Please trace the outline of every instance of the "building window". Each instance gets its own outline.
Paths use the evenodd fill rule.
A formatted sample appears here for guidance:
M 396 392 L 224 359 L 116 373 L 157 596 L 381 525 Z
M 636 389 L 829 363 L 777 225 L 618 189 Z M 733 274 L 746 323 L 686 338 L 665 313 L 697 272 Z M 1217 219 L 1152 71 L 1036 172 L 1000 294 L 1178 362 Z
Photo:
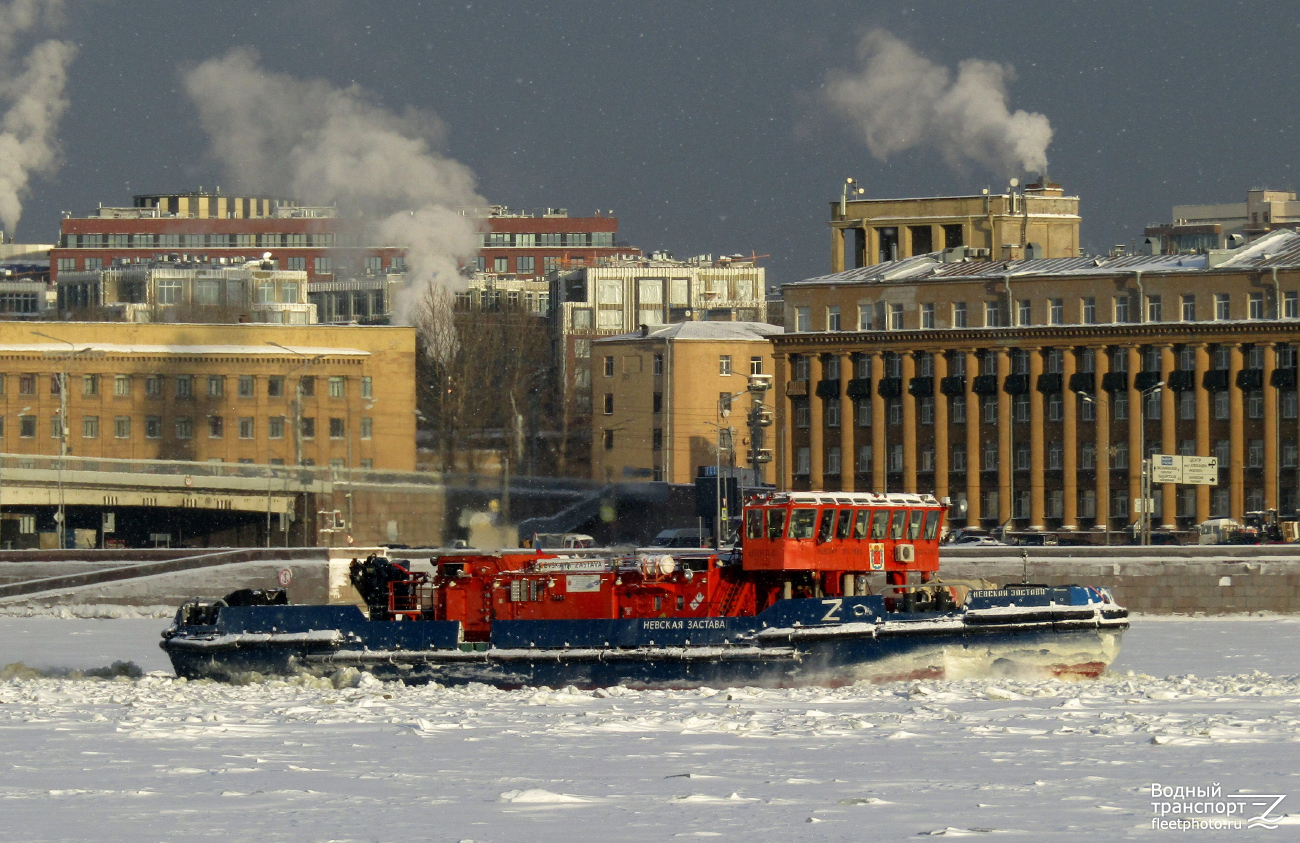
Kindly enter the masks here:
M 611 429 L 604 429 L 602 432 L 602 443 L 604 450 L 609 451 L 614 449 L 615 431 Z
M 1221 321 L 1230 320 L 1230 295 L 1226 293 L 1217 293 L 1214 298 L 1215 302 L 1215 319 Z
M 903 411 L 901 399 L 890 399 L 888 406 L 888 424 L 893 425 L 902 425 Z
M 797 447 L 795 463 L 794 474 L 801 476 L 808 476 L 810 473 L 810 450 L 807 446 Z
M 89 374 L 82 377 L 83 396 L 98 396 L 99 392 L 99 376 L 96 374 Z
M 887 352 L 885 356 L 885 360 L 889 373 L 889 377 L 898 378 L 902 378 L 902 355 L 897 353 Z
M 655 414 L 660 414 L 663 410 L 663 396 L 662 392 L 654 392 L 652 398 L 652 412 Z
M 996 302 L 985 302 L 985 317 L 984 321 L 986 327 L 998 327 L 1000 323 L 1000 303 Z
M 1080 449 L 1079 468 L 1090 470 L 1095 469 L 1096 465 L 1096 447 L 1094 442 L 1083 442 Z
M 904 329 L 904 312 L 902 304 L 889 304 L 889 330 L 898 331 Z
M 1053 442 L 1049 447 L 1047 453 L 1047 470 L 1061 470 L 1063 467 L 1063 448 L 1060 442 Z
M 178 398 L 187 398 L 192 397 L 193 391 L 193 379 L 191 375 L 178 375 L 175 379 L 175 396 Z
M 162 436 L 162 417 L 151 415 L 145 417 L 145 437 L 148 439 L 160 439 Z
M 1097 324 L 1096 303 L 1095 297 L 1084 297 L 1081 304 L 1082 310 L 1082 320 L 1084 324 Z
M 870 356 L 866 354 L 859 354 L 856 359 L 856 377 L 860 379 L 870 379 L 872 375 L 872 361 Z
M 653 357 L 653 376 L 662 376 L 664 372 L 664 355 L 660 353 L 656 353 Z
M 935 305 L 932 303 L 923 303 L 921 306 L 921 328 L 926 329 L 935 329 Z
M 953 327 L 958 328 L 964 328 L 968 327 L 968 314 L 966 302 L 957 302 L 953 304 Z
M 1127 514 L 1129 510 L 1129 492 L 1125 489 L 1121 489 L 1112 491 L 1111 499 L 1112 503 L 1110 515 L 1112 519 L 1127 519 Z
M 920 424 L 925 425 L 932 425 L 934 422 L 934 400 L 933 396 L 922 396 L 919 402 L 919 408 Z
M 1129 320 L 1129 297 L 1127 293 L 1113 297 L 1113 322 L 1118 323 L 1127 323 Z
M 1031 493 L 1026 490 L 1021 490 L 1016 492 L 1014 503 L 1015 512 L 1012 514 L 1016 518 L 1025 518 L 1029 517 L 1031 502 Z
M 207 379 L 207 393 L 209 397 L 220 397 L 224 396 L 224 377 L 218 376 L 209 376 Z
M 238 423 L 239 439 L 253 439 L 255 436 L 255 420 L 251 417 L 240 417 Z
M 1029 422 L 1029 397 L 1026 395 L 1016 395 L 1013 399 L 1014 418 L 1016 422 Z
M 837 355 L 831 355 L 825 359 L 824 370 L 824 378 L 827 380 L 836 381 L 840 380 L 841 375 L 840 370 L 840 357 Z
M 842 470 L 842 452 L 840 446 L 832 446 L 827 449 L 827 457 L 825 473 L 828 475 L 837 476 L 841 474 Z
M 935 472 L 935 450 L 933 445 L 926 445 L 921 449 L 920 458 L 919 471 L 929 473 Z
M 346 378 L 339 376 L 331 376 L 328 381 L 328 393 L 330 398 L 341 398 L 345 397 L 345 386 Z
M 872 414 L 869 400 L 854 400 L 852 406 L 856 421 L 857 427 L 869 427 L 872 422 L 871 418 Z
M 1262 292 L 1250 292 L 1248 295 L 1248 318 L 1254 320 L 1264 319 L 1264 305 Z
M 954 424 L 964 424 L 966 421 L 966 401 L 964 396 L 954 396 L 949 399 L 950 415 L 950 421 Z
M 1183 488 L 1178 491 L 1177 504 L 1177 516 L 1187 518 L 1195 517 L 1196 511 L 1196 489 Z
M 718 371 L 720 376 L 728 376 L 732 374 L 731 355 L 720 355 Z
M 603 370 L 603 376 L 608 378 L 614 376 L 615 372 L 615 358 L 612 356 L 605 356 L 602 358 Z
M 998 465 L 998 442 L 990 440 L 984 443 L 983 460 L 982 464 L 985 471 L 993 471 L 997 469 Z
M 208 417 L 209 438 L 218 439 L 223 437 L 224 433 L 224 420 L 222 416 L 216 415 L 210 415 Z
M 1064 316 L 1063 299 L 1059 298 L 1049 299 L 1049 325 L 1060 325 L 1064 324 Z
M 535 256 L 518 256 L 516 259 L 516 269 L 518 274 L 531 274 L 535 273 Z
M 858 330 L 863 331 L 868 331 L 872 330 L 872 320 L 874 308 L 872 304 L 860 304 L 857 306 L 858 316 Z
M 298 394 L 303 397 L 314 397 L 315 393 L 315 376 L 304 376 L 299 379 L 298 386 Z
M 131 379 L 129 375 L 115 375 L 114 380 L 114 395 L 118 397 L 128 397 L 131 393 L 130 384 L 131 386 Z
M 273 398 L 282 397 L 284 394 L 284 377 L 280 376 L 272 376 L 268 378 L 267 384 L 268 388 L 267 393 L 268 397 Z
M 805 429 L 810 427 L 810 413 L 809 406 L 806 400 L 796 404 L 795 409 L 795 421 L 796 427 Z
M 301 419 L 301 435 L 303 439 L 314 439 L 315 435 L 315 417 L 307 417 Z
M 1300 317 L 1300 301 L 1296 291 L 1283 292 L 1283 318 L 1290 319 L 1295 319 Z
M 1145 398 L 1144 413 L 1144 419 L 1153 421 L 1161 419 L 1162 408 L 1163 404 L 1160 390 L 1156 390 L 1146 394 Z
M 36 391 L 36 376 L 33 374 L 24 374 L 19 376 L 19 387 L 21 395 L 35 395 Z
M 360 438 L 363 440 L 369 440 L 372 438 L 373 430 L 373 421 L 371 417 L 362 417 L 360 421 Z
M 870 473 L 873 469 L 873 453 L 872 446 L 868 445 L 863 445 L 858 448 L 857 463 L 857 473 Z
M 1251 369 L 1263 369 L 1263 346 L 1259 345 L 1247 346 L 1246 357 L 1246 368 Z
M 1280 411 L 1283 419 L 1296 419 L 1300 405 L 1299 397 L 1297 391 L 1286 391 L 1281 393 L 1280 398 Z
M 242 398 L 252 398 L 255 394 L 255 381 L 253 376 L 247 375 L 241 375 L 238 380 L 238 395 Z
M 614 395 L 611 393 L 604 393 L 603 398 L 603 414 L 608 415 L 612 415 L 614 411 Z
M 724 414 L 729 413 L 732 407 L 732 395 L 726 391 L 719 394 L 718 402 L 719 414 Z
M 952 448 L 950 463 L 950 470 L 953 472 L 962 472 L 966 471 L 967 454 L 966 449 L 962 446 L 956 446 Z
M 1195 348 L 1189 345 L 1185 345 L 1181 347 L 1179 354 L 1179 368 L 1183 371 L 1194 371 L 1195 367 Z
M 1297 443 L 1293 441 L 1288 441 L 1283 443 L 1281 456 L 1283 468 L 1297 468 L 1297 454 L 1298 452 Z
M 982 399 L 983 415 L 985 424 L 992 425 L 997 423 L 998 398 L 990 396 L 986 396 Z
M 796 307 L 796 332 L 808 332 L 810 329 L 810 308 L 806 307 Z
M 162 278 L 156 282 L 156 299 L 159 305 L 170 305 L 178 303 L 183 298 L 183 281 L 178 278 Z
M 268 419 L 268 439 L 284 439 L 285 420 L 284 416 L 273 416 Z
M 1247 467 L 1254 469 L 1262 468 L 1264 461 L 1264 444 L 1263 440 L 1257 439 L 1253 439 L 1248 442 L 1247 453 Z
M 840 411 L 841 407 L 839 398 L 829 398 L 824 401 L 824 407 L 827 427 L 836 428 L 840 427 Z
M 826 312 L 827 326 L 826 331 L 841 331 L 841 312 L 839 306 L 828 306 Z
M 1084 396 L 1081 396 L 1078 403 L 1080 414 L 1080 421 L 1085 422 L 1091 422 L 1095 421 L 1096 415 L 1096 405 L 1095 400 L 1083 400 Z
M 1247 396 L 1247 406 L 1249 418 L 1254 419 L 1261 419 L 1263 415 L 1264 396 L 1262 391 L 1258 390 L 1251 390 Z
M 990 351 L 983 354 L 982 361 L 982 374 L 989 376 L 994 376 L 998 374 L 998 353 Z
M 1230 413 L 1230 397 L 1228 391 L 1222 390 L 1214 393 L 1214 416 L 1216 420 L 1228 420 Z
M 1058 422 L 1063 420 L 1063 399 L 1060 393 L 1053 393 L 1049 395 L 1047 403 L 1048 415 L 1048 421 L 1053 422 Z
M 922 352 L 916 355 L 917 371 L 918 376 L 928 378 L 933 376 L 934 372 L 934 359 L 932 354 L 927 352 Z
M 1051 491 L 1048 499 L 1046 516 L 1050 518 L 1063 518 L 1064 491 L 1059 489 Z
M 1230 455 L 1231 451 L 1229 439 L 1220 439 L 1215 441 L 1214 450 L 1214 455 L 1217 459 L 1219 468 L 1224 469 L 1228 467 L 1230 463 Z
M 1078 498 L 1078 515 L 1082 518 L 1096 518 L 1096 493 L 1092 490 L 1080 490 Z
M 503 256 L 494 257 L 493 264 L 493 269 L 495 273 L 502 274 L 509 272 L 508 258 Z
M 86 439 L 97 439 L 99 436 L 99 420 L 98 416 L 83 416 L 83 429 L 82 436 Z
M 176 438 L 182 440 L 187 440 L 192 438 L 193 432 L 193 426 L 191 417 L 178 417 L 175 421 Z
M 1030 469 L 1030 449 L 1028 445 L 1020 442 L 1016 447 L 1015 456 L 1015 470 L 1026 471 Z
M 116 439 L 129 439 L 131 435 L 131 417 L 127 416 L 117 416 L 114 420 L 114 434 Z
M 903 446 L 899 444 L 889 446 L 888 463 L 888 468 L 890 473 L 898 473 L 902 471 L 904 466 L 903 451 Z
M 1214 357 L 1216 370 L 1227 370 L 1230 368 L 1231 350 L 1227 345 L 1219 345 L 1215 347 Z
M 1151 295 L 1147 297 L 1147 322 L 1158 322 L 1162 321 L 1162 298 L 1158 295 Z
M 1230 490 L 1224 489 L 1215 489 L 1211 497 L 1211 515 L 1214 517 L 1227 517 L 1230 513 Z
M 1181 317 L 1182 321 L 1191 322 L 1196 320 L 1196 298 L 1194 294 L 1183 294 L 1181 297 Z
M 161 397 L 163 389 L 162 378 L 160 375 L 150 375 L 145 377 L 145 396 L 156 398 Z
M 1196 406 L 1196 397 L 1194 392 L 1190 391 L 1186 391 L 1179 394 L 1179 416 L 1181 420 L 1188 421 L 1195 420 Z
M 346 427 L 344 418 L 332 417 L 329 420 L 329 435 L 331 439 L 344 439 L 346 435 Z
M 1118 421 L 1128 420 L 1128 397 L 1127 393 L 1120 392 L 1113 395 L 1111 404 L 1112 408 L 1112 421 Z
M 1032 325 L 1031 301 L 1026 299 L 1018 301 L 1017 316 L 1017 326 L 1019 327 Z

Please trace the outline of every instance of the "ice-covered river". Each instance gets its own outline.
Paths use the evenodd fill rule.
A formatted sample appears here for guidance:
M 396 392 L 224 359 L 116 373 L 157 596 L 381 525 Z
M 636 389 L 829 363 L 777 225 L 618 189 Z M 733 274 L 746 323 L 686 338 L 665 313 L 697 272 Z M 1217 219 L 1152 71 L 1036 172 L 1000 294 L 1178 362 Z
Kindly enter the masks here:
M 1159 839 L 1179 832 L 1153 829 L 1150 785 L 1221 786 L 1223 793 L 1285 794 L 1271 816 L 1287 815 L 1276 830 L 1197 831 L 1198 839 L 1300 839 L 1300 618 L 1136 619 L 1112 675 L 1087 683 L 1000 681 L 930 682 L 803 690 L 706 689 L 688 692 L 598 692 L 409 688 L 368 681 L 341 690 L 272 683 L 239 687 L 172 680 L 157 639 L 163 620 L 78 620 L 0 617 L 0 665 L 18 661 L 47 675 L 12 669 L 0 688 L 0 839 L 138 841 L 248 840 L 631 841 L 700 838 L 745 841 L 908 839 L 920 835 L 1016 835 L 1080 840 Z M 128 659 L 156 675 L 114 681 L 53 678 L 48 670 L 99 667 Z

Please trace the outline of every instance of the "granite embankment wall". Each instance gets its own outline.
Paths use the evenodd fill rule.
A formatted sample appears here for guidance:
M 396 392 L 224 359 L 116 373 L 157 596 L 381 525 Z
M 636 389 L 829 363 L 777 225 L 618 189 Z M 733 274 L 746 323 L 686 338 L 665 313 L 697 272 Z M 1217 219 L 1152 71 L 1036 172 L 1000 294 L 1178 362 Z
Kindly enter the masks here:
M 1021 582 L 1104 586 L 1111 589 L 1119 603 L 1138 613 L 1194 613 L 1217 614 L 1266 611 L 1283 613 L 1300 612 L 1300 546 L 1268 545 L 1256 546 L 1160 547 L 1029 547 L 945 548 L 941 558 L 945 578 L 983 578 L 1002 584 Z

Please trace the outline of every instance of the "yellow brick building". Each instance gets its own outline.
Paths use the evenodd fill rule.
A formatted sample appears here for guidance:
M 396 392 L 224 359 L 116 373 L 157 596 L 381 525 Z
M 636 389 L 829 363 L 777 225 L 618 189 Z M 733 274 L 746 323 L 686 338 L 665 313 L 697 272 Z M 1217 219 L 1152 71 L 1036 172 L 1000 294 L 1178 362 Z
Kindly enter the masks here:
M 745 465 L 748 442 L 744 419 L 751 405 L 747 395 L 730 399 L 734 411 L 720 420 L 718 407 L 735 393 L 745 391 L 750 375 L 773 373 L 772 336 L 781 334 L 782 328 L 755 322 L 684 322 L 598 340 L 592 343 L 592 429 L 593 479 L 604 481 L 661 481 L 690 484 L 701 466 L 717 466 L 718 424 L 724 427 L 722 465 Z M 734 437 L 724 431 L 734 427 Z
M 413 328 L 60 322 L 0 322 L 0 442 L 5 453 L 54 455 L 60 453 L 61 380 L 66 377 L 67 447 L 70 454 L 86 457 L 325 465 L 409 471 L 415 468 L 415 334 Z

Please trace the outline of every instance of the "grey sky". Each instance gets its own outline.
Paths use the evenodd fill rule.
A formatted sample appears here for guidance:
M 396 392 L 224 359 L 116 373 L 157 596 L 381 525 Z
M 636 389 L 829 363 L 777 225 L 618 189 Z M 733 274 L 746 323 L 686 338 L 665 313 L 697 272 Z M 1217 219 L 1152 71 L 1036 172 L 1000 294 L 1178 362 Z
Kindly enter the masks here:
M 576 215 L 611 208 L 620 216 L 623 238 L 646 249 L 664 247 L 678 254 L 758 251 L 775 283 L 820 274 L 828 267 L 827 205 L 847 175 L 862 179 L 871 196 L 930 195 L 1003 187 L 1004 176 L 975 167 L 955 172 L 931 149 L 909 150 L 877 162 L 847 124 L 823 106 L 819 91 L 832 68 L 854 69 L 857 42 L 873 26 L 887 29 L 936 62 L 952 68 L 966 57 L 1014 64 L 1009 106 L 1047 115 L 1055 132 L 1049 151 L 1051 177 L 1082 197 L 1083 239 L 1090 251 L 1132 241 L 1149 222 L 1166 220 L 1173 203 L 1243 200 L 1249 186 L 1295 187 L 1292 148 L 1300 7 L 1284 4 L 1140 3 L 606 2 L 602 3 L 222 2 L 187 3 L 136 1 L 71 4 L 61 35 L 81 47 L 70 71 L 70 108 L 60 127 L 65 164 L 53 177 L 36 179 L 17 234 L 26 241 L 52 239 L 61 209 L 87 214 L 99 203 L 126 204 L 131 194 L 215 186 L 222 176 L 179 80 L 180 70 L 240 45 L 254 47 L 269 70 L 364 87 L 389 109 L 417 108 L 435 113 L 446 126 L 445 153 L 474 169 L 482 196 L 513 207 L 564 206 Z

